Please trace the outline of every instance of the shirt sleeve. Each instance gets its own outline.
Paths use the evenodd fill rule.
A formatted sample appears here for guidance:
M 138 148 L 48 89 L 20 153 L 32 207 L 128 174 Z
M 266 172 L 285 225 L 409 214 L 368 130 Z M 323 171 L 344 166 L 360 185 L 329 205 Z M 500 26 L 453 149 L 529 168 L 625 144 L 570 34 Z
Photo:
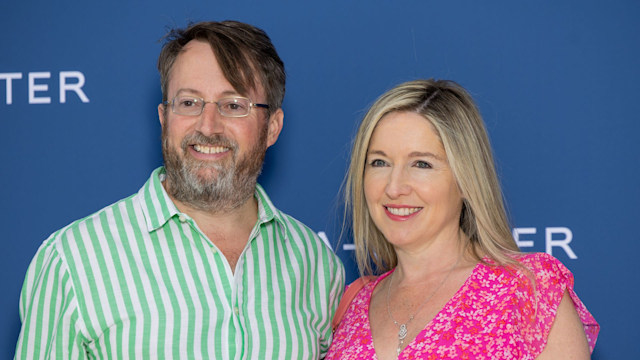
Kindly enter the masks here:
M 83 343 L 84 339 L 79 329 L 79 320 L 76 300 L 72 284 L 67 267 L 51 242 L 47 241 L 41 247 L 36 254 L 27 271 L 20 298 L 19 308 L 22 325 L 16 348 L 15 359 L 86 359 Z
M 329 296 L 329 311 L 328 325 L 324 330 L 324 335 L 320 343 L 320 359 L 324 358 L 332 341 L 332 336 L 333 336 L 331 323 L 334 315 L 344 291 L 345 275 L 344 267 L 341 261 L 335 255 L 333 258 L 333 264 L 330 278 L 331 280 Z
M 599 331 L 599 325 L 578 297 L 574 290 L 574 278 L 571 272 L 558 260 L 552 256 L 544 253 L 540 253 L 527 256 L 524 262 L 528 268 L 532 271 L 535 278 L 535 298 L 536 302 L 535 311 L 534 337 L 535 341 L 533 345 L 541 351 L 545 346 L 560 303 L 566 290 L 570 295 L 584 328 L 591 352 L 593 352 Z

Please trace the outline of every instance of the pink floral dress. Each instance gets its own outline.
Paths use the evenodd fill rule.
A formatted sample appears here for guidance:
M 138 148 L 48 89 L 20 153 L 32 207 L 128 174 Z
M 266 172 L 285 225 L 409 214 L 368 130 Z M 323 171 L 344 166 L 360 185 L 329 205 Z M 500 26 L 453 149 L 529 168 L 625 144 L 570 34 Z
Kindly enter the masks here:
M 573 275 L 564 265 L 552 256 L 542 253 L 536 253 L 519 256 L 519 261 L 532 272 L 528 275 L 522 270 L 510 270 L 501 266 L 490 266 L 479 263 L 464 284 L 435 317 L 401 353 L 398 359 L 535 359 L 544 349 L 557 309 L 565 290 L 569 292 L 584 327 L 591 352 L 593 351 L 600 327 L 573 290 L 574 282 Z M 390 274 L 393 270 L 366 285 L 355 297 L 336 331 L 326 359 L 376 359 L 369 322 L 369 304 L 373 290 L 381 280 Z M 531 285 L 530 278 L 535 278 L 535 288 Z

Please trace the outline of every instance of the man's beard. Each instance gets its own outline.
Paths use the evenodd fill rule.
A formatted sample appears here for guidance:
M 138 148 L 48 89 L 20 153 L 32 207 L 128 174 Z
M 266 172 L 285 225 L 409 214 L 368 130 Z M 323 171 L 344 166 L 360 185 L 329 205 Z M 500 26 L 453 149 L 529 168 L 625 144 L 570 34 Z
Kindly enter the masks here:
M 201 210 L 218 212 L 232 210 L 242 205 L 254 194 L 257 178 L 261 171 L 266 150 L 267 130 L 266 124 L 261 130 L 256 143 L 243 157 L 238 159 L 238 147 L 237 143 L 221 135 L 216 135 L 208 137 L 199 132 L 185 136 L 178 151 L 169 144 L 167 126 L 165 125 L 162 132 L 162 148 L 166 171 L 167 191 L 175 199 Z M 188 146 L 195 143 L 204 145 L 221 146 L 229 148 L 232 153 L 231 159 L 226 158 L 224 162 L 211 162 L 198 160 L 188 155 Z M 200 170 L 206 170 L 206 174 L 199 174 Z

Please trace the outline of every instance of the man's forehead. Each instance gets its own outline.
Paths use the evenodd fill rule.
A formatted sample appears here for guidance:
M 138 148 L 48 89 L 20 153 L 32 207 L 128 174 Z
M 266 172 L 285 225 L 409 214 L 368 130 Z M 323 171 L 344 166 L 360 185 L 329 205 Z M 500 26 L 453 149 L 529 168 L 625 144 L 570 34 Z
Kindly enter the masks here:
M 182 63 L 184 57 L 187 52 L 195 58 L 204 56 L 208 57 L 211 56 L 210 61 L 212 66 L 210 68 L 204 67 L 203 71 L 219 72 L 229 89 L 218 92 L 217 96 L 242 96 L 250 98 L 254 102 L 266 102 L 266 94 L 265 89 L 260 78 L 255 70 L 256 64 L 251 64 L 251 76 L 253 76 L 253 87 L 245 81 L 245 91 L 243 92 L 233 86 L 227 75 L 221 67 L 218 57 L 209 43 L 198 39 L 194 39 L 187 43 L 177 57 L 173 65 L 169 74 L 169 87 L 170 91 L 176 86 L 180 87 L 174 90 L 174 96 L 182 92 L 191 92 L 202 97 L 204 89 L 199 89 L 194 86 L 189 86 L 181 84 L 177 85 L 175 79 L 175 71 L 177 63 Z M 202 52 L 206 47 L 212 52 Z M 207 84 L 215 87 L 217 84 Z M 200 77 L 194 74 L 195 79 Z M 189 51 L 196 48 L 196 51 Z M 227 71 L 232 71 L 235 69 L 231 69 Z

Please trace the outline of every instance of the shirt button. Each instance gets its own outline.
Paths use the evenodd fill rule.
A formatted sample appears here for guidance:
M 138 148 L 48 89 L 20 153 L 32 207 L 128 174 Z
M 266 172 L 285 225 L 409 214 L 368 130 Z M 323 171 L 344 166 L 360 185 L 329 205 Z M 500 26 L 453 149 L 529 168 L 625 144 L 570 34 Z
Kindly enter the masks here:
M 235 308 L 234 306 L 234 311 L 236 315 L 239 314 L 239 310 L 237 306 Z
M 179 217 L 178 218 L 181 223 L 185 223 L 187 219 L 186 218 L 184 215 L 179 215 Z

